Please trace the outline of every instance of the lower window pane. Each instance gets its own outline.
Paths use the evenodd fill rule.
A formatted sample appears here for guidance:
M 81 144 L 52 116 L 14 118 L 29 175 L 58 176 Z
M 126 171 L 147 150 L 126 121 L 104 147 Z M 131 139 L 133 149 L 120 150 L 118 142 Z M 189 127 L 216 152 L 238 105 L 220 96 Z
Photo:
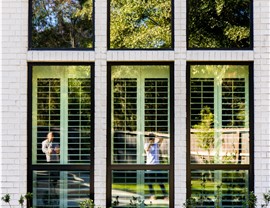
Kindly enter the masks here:
M 243 202 L 247 199 L 249 186 L 248 181 L 248 170 L 237 170 L 233 171 L 217 170 L 213 171 L 207 170 L 195 170 L 191 172 L 191 198 L 195 199 L 196 207 L 206 207 L 213 208 L 217 207 L 228 208 L 239 208 L 243 207 Z
M 33 207 L 38 207 L 43 208 L 48 207 L 52 208 L 69 207 L 79 207 L 79 202 L 89 198 L 90 192 L 90 176 L 89 171 L 33 171 Z
M 121 171 L 116 170 L 112 172 L 112 207 L 137 207 L 146 206 L 157 207 L 169 207 L 169 171 L 165 170 L 149 170 Z

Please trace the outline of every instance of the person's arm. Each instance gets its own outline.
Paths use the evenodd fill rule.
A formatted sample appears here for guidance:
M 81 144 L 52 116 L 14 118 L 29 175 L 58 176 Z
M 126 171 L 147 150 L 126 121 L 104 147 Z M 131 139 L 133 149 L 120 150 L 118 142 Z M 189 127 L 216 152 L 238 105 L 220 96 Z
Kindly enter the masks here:
M 159 146 L 160 147 L 163 141 L 163 138 L 159 138 L 158 144 Z
M 54 149 L 54 150 L 56 154 L 60 154 L 60 149 L 58 145 L 56 145 Z
M 154 143 L 154 140 L 149 140 L 149 144 L 148 142 L 147 145 L 145 147 L 145 151 L 148 152 L 151 147 Z
M 48 146 L 45 140 L 44 142 L 43 140 L 42 145 L 42 152 L 46 154 L 50 154 L 52 150 L 48 148 Z

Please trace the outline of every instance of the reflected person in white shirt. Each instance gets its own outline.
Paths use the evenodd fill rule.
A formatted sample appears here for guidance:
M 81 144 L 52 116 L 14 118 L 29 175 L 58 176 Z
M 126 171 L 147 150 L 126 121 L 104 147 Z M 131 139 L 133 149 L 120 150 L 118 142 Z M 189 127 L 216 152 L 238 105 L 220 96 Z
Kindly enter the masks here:
M 146 153 L 146 164 L 153 165 L 155 165 L 160 164 L 159 155 L 160 155 L 159 150 L 160 147 L 163 141 L 163 138 L 158 138 L 158 141 L 154 141 L 156 140 L 156 136 L 154 133 L 150 133 L 148 137 L 149 137 L 148 142 L 144 144 L 144 149 Z M 150 194 L 151 194 L 150 198 L 151 202 L 152 200 L 156 200 L 155 191 L 153 187 L 153 184 L 158 183 L 164 196 L 164 200 L 168 200 L 166 189 L 164 184 L 157 181 L 160 181 L 158 176 L 163 173 L 157 173 L 160 171 L 147 170 L 146 173 L 146 182 L 148 185 Z
M 54 143 L 53 142 L 54 138 L 54 134 L 53 132 L 49 132 L 47 135 L 47 139 L 42 142 L 42 152 L 45 153 L 47 162 L 52 163 L 60 162 L 59 161 L 59 156 L 60 152 L 59 145 Z

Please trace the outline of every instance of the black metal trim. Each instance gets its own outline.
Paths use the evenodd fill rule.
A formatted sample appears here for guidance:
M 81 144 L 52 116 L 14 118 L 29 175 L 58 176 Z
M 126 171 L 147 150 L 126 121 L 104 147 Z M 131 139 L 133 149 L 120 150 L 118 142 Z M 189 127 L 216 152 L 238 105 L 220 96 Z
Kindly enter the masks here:
M 191 171 L 194 170 L 247 170 L 249 174 L 248 173 L 249 181 L 249 191 L 254 191 L 254 94 L 253 87 L 254 89 L 253 72 L 253 62 L 249 62 L 245 61 L 241 62 L 240 61 L 236 62 L 224 61 L 215 61 L 211 62 L 211 61 L 204 62 L 200 61 L 196 62 L 195 60 L 191 62 L 187 62 L 186 71 L 186 87 L 187 93 L 186 98 L 186 108 L 187 116 L 186 120 L 187 132 L 187 141 L 186 139 L 187 144 L 186 161 L 187 161 L 186 168 L 187 169 L 186 174 L 186 198 L 189 198 L 191 195 Z M 191 164 L 190 157 L 190 96 L 189 98 L 190 92 L 190 67 L 193 65 L 245 65 L 249 67 L 249 105 L 250 137 L 249 141 L 250 155 L 250 164 Z
M 189 107 L 190 105 L 190 67 L 189 63 L 186 63 L 186 102 L 186 115 L 187 113 L 186 122 L 186 139 L 187 137 L 186 142 L 186 198 L 188 198 L 191 196 L 191 192 L 189 187 L 191 187 L 191 178 L 189 173 L 191 172 L 190 163 L 191 159 L 190 161 L 190 116 L 191 116 Z
M 56 170 L 63 171 L 74 170 L 76 171 L 85 170 L 90 172 L 90 185 L 89 189 L 90 193 L 90 198 L 94 200 L 94 167 L 95 163 L 94 158 L 95 129 L 94 125 L 95 121 L 94 113 L 95 101 L 94 94 L 95 88 L 94 90 L 95 82 L 94 78 L 95 76 L 95 70 L 93 62 L 41 62 L 43 63 L 36 62 L 28 63 L 28 82 L 27 87 L 28 85 L 27 93 L 28 91 L 27 102 L 27 192 L 32 192 L 33 188 L 32 182 L 33 180 L 33 171 L 38 170 Z M 91 139 L 91 149 L 89 153 L 90 155 L 90 163 L 88 164 L 46 164 L 42 163 L 38 164 L 32 164 L 32 81 L 33 67 L 36 66 L 79 66 L 81 65 L 90 67 L 91 91 Z M 33 202 L 30 202 L 31 207 Z
M 249 113 L 250 129 L 250 138 L 249 143 L 250 153 L 250 157 L 249 178 L 249 189 L 250 191 L 254 191 L 254 180 L 255 176 L 254 175 L 254 156 L 255 158 L 254 149 L 255 142 L 254 127 L 254 113 L 255 115 L 254 108 L 254 64 L 253 62 L 249 62 L 249 95 L 250 93 L 249 105 L 250 115 Z
M 139 50 L 146 51 L 173 51 L 175 47 L 174 27 L 174 0 L 171 0 L 171 12 L 172 10 L 171 19 L 171 47 L 169 48 L 111 48 L 110 43 L 110 6 L 110 1 L 112 0 L 107 0 L 107 49 L 111 51 L 141 51 Z
M 32 168 L 31 170 L 32 160 L 32 133 L 31 129 L 32 125 L 32 68 L 30 64 L 28 64 L 28 70 L 27 93 L 28 91 L 27 100 L 27 192 L 32 192 L 33 188 L 32 181 L 33 181 Z M 30 208 L 31 206 L 32 208 L 32 200 L 29 202 L 27 202 Z
M 246 48 L 190 48 L 188 43 L 189 39 L 189 29 L 188 31 L 189 19 L 188 17 L 189 13 L 189 0 L 187 0 L 186 3 L 186 9 L 187 7 L 186 16 L 186 49 L 189 51 L 208 51 L 206 50 L 213 51 L 215 50 L 220 51 L 241 51 L 241 50 L 245 51 L 249 51 L 254 49 L 254 36 L 253 38 L 254 30 L 254 25 L 253 10 L 254 12 L 253 5 L 253 0 L 250 0 L 250 37 L 250 46 Z
M 174 63 L 172 62 L 109 62 L 107 66 L 108 67 L 107 84 L 108 82 L 107 93 L 107 98 L 108 96 L 107 103 L 107 163 L 106 192 L 107 190 L 106 199 L 106 206 L 109 207 L 111 206 L 111 202 L 112 194 L 111 196 L 112 170 L 147 170 L 151 169 L 156 170 L 169 170 L 169 182 L 170 186 L 169 193 L 169 199 L 170 207 L 174 207 Z M 161 164 L 157 165 L 137 164 L 112 164 L 111 151 L 111 103 L 112 105 L 111 96 L 111 72 L 112 66 L 118 66 L 116 65 L 123 66 L 121 65 L 144 66 L 155 65 L 159 66 L 163 65 L 164 66 L 169 66 L 170 72 L 170 95 L 170 139 L 171 137 L 170 144 L 170 164 L 163 165 Z

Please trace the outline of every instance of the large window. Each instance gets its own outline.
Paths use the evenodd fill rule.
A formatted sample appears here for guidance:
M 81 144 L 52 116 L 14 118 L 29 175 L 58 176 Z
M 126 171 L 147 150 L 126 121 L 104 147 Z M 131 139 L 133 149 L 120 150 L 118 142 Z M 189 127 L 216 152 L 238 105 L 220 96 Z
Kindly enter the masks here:
M 252 0 L 187 0 L 188 4 L 187 26 L 188 38 L 187 47 L 190 49 L 238 49 L 252 49 L 253 44 L 252 43 Z
M 173 29 L 172 28 L 172 5 L 171 0 L 146 0 L 148 1 L 140 0 L 110 0 L 109 10 L 108 14 L 110 14 L 109 19 L 110 19 L 109 34 L 109 45 L 108 43 L 110 49 L 170 49 L 173 47 L 172 34 Z
M 173 144 L 171 114 L 172 116 L 172 82 L 171 78 L 172 72 L 172 66 L 168 64 L 160 65 L 151 64 L 147 65 L 125 64 L 121 65 L 113 64 L 110 67 L 110 76 L 109 83 L 110 89 L 108 93 L 111 97 L 110 102 L 110 108 L 108 140 L 109 148 L 108 154 L 109 166 L 108 193 L 110 201 L 107 204 L 108 207 L 130 207 L 130 205 L 138 205 L 143 206 L 143 204 L 150 205 L 153 207 L 171 207 L 173 197 L 173 163 L 171 155 L 171 148 Z
M 77 0 L 64 0 L 60 1 L 48 0 L 31 0 L 30 13 L 30 35 L 29 48 L 34 49 L 57 49 L 61 48 L 68 49 L 72 48 L 74 49 L 93 48 L 94 31 L 93 28 L 93 0 L 83 0 L 85 1 Z
M 250 89 L 251 81 L 251 66 L 248 64 L 234 64 L 226 65 L 216 64 L 212 65 L 202 64 L 190 64 L 188 69 L 189 71 L 189 95 L 188 104 L 189 108 L 188 149 L 188 195 L 196 200 L 201 207 L 237 207 L 242 206 L 243 201 L 247 199 L 248 193 L 252 188 L 252 155 L 251 108 L 251 93 Z
M 78 203 L 82 200 L 89 198 L 93 193 L 93 115 L 92 107 L 93 105 L 93 89 L 92 84 L 93 70 L 91 65 L 59 65 L 55 64 L 45 65 L 30 64 L 30 72 L 29 87 L 32 93 L 28 100 L 32 103 L 29 109 L 31 115 L 29 129 L 29 162 L 29 191 L 33 192 L 33 207 L 78 207 Z

